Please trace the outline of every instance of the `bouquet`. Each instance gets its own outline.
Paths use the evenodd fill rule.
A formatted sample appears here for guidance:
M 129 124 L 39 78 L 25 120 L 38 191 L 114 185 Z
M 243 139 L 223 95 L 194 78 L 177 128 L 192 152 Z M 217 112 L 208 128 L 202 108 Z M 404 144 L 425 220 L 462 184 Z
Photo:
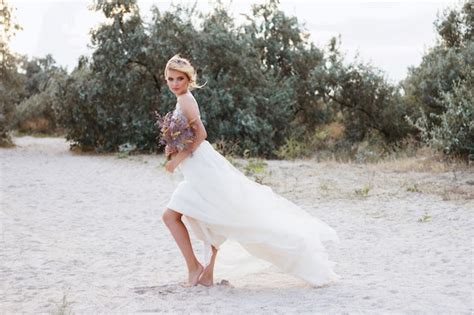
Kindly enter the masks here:
M 188 149 L 195 139 L 195 134 L 191 124 L 195 121 L 190 121 L 182 114 L 173 115 L 173 112 L 168 112 L 165 116 L 161 116 L 158 112 L 155 112 L 156 120 L 155 126 L 159 129 L 160 134 L 159 139 L 160 137 L 159 143 L 162 145 L 166 145 L 169 152 L 176 153 Z M 170 160 L 170 155 L 167 153 L 167 159 Z

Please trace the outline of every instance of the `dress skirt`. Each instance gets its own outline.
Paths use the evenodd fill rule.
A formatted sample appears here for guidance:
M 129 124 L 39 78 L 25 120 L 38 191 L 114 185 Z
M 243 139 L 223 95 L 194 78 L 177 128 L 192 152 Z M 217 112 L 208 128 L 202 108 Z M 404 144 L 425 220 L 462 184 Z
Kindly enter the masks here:
M 237 169 L 224 157 L 214 149 L 208 141 L 203 141 L 190 157 L 182 161 L 178 168 L 182 172 L 184 179 L 173 192 L 167 208 L 183 214 L 184 218 L 198 239 L 204 241 L 207 264 L 209 262 L 211 245 L 218 248 L 227 240 L 238 242 L 247 252 L 274 265 L 282 271 L 302 279 L 315 286 L 323 285 L 340 278 L 333 270 L 334 262 L 330 261 L 323 242 L 328 241 L 339 242 L 337 234 L 330 226 L 308 213 L 292 202 L 272 191 L 270 187 L 252 181 Z

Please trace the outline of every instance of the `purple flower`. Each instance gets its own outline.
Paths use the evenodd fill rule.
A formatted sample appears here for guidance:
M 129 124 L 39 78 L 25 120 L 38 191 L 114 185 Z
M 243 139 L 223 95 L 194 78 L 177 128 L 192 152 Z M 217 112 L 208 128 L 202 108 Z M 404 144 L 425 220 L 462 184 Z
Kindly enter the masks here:
M 155 112 L 156 120 L 155 125 L 158 129 L 160 133 L 159 138 L 159 144 L 168 146 L 168 149 L 174 152 L 179 152 L 188 149 L 195 139 L 195 134 L 192 125 L 193 121 L 189 122 L 187 118 L 178 111 L 175 115 L 172 111 L 168 113 L 164 116 L 160 116 L 158 112 Z

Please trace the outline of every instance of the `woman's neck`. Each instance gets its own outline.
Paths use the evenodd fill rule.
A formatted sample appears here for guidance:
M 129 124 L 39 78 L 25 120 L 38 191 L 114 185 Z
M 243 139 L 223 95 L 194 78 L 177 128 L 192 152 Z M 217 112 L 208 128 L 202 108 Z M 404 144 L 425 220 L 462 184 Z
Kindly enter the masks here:
M 192 93 L 188 90 L 187 91 L 181 94 L 177 95 L 177 99 L 178 98 L 185 95 L 190 94 Z

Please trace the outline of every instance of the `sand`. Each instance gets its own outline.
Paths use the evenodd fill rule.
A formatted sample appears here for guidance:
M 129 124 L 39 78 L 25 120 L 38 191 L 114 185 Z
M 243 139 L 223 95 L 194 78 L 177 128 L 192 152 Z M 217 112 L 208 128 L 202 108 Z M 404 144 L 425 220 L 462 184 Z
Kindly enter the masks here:
M 161 219 L 162 210 L 182 176 L 178 173 L 170 175 L 162 169 L 163 155 L 135 155 L 124 158 L 114 154 L 106 155 L 79 154 L 69 151 L 68 143 L 62 138 L 16 137 L 16 148 L 0 149 L 0 313 L 133 313 L 294 314 L 401 313 L 405 314 L 438 313 L 468 314 L 473 312 L 474 178 L 473 167 L 458 171 L 416 171 L 403 169 L 402 164 L 360 165 L 310 161 L 270 161 L 262 180 L 276 191 L 327 223 L 337 231 L 341 240 L 339 245 L 328 243 L 327 247 L 331 260 L 338 262 L 334 270 L 342 277 L 339 282 L 319 288 L 312 288 L 302 281 L 270 268 L 263 273 L 253 274 L 244 272 L 218 276 L 216 282 L 229 281 L 210 288 L 199 286 L 186 289 L 179 284 L 187 278 L 183 258 Z M 199 256 L 203 253 L 200 243 L 193 241 Z

